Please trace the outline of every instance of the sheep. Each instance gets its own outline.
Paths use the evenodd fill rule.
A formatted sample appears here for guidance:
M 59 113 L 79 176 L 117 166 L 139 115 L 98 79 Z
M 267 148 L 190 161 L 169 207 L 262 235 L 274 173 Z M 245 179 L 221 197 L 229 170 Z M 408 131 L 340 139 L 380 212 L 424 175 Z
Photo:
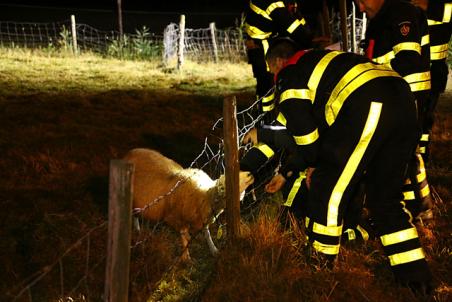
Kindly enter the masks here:
M 135 167 L 133 186 L 133 207 L 140 210 L 142 216 L 152 222 L 164 222 L 180 233 L 183 252 L 181 258 L 184 262 L 190 260 L 188 246 L 191 236 L 196 234 L 203 229 L 211 252 L 215 254 L 217 250 L 210 236 L 208 225 L 214 216 L 225 208 L 225 199 L 224 180 L 223 176 L 216 180 L 212 180 L 204 171 L 194 168 L 185 168 L 155 150 L 140 148 L 129 151 L 123 159 L 127 162 L 133 163 Z M 254 182 L 253 176 L 248 172 L 240 172 L 240 192 L 244 192 L 246 188 Z

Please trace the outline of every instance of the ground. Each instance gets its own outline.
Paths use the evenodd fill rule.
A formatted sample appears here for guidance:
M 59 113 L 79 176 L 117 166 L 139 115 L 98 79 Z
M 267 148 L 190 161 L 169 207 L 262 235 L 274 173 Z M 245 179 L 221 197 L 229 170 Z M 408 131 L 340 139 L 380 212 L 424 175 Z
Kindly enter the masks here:
M 99 301 L 103 293 L 107 209 L 108 172 L 110 160 L 120 158 L 129 150 L 136 147 L 153 148 L 169 156 L 184 166 L 188 166 L 201 150 L 213 124 L 222 114 L 223 91 L 203 93 L 184 89 L 184 82 L 174 87 L 153 89 L 125 88 L 102 91 L 40 91 L 39 87 L 28 93 L 15 93 L 8 89 L 19 84 L 1 80 L 0 85 L 3 93 L 0 97 L 0 201 L 1 205 L 0 218 L 0 301 L 56 301 L 56 297 L 84 300 Z M 346 265 L 342 265 L 333 275 L 322 273 L 309 273 L 308 289 L 303 288 L 303 265 L 294 261 L 302 259 L 281 255 L 281 248 L 293 249 L 284 234 L 277 238 L 261 236 L 274 226 L 269 222 L 249 226 L 251 231 L 238 245 L 239 250 L 221 254 L 216 260 L 205 252 L 203 241 L 199 237 L 193 246 L 195 262 L 178 277 L 179 297 L 170 289 L 175 260 L 178 254 L 177 235 L 164 228 L 146 233 L 150 237 L 134 234 L 131 270 L 131 301 L 144 301 L 150 296 L 162 301 L 234 301 L 234 290 L 246 301 L 290 301 L 298 291 L 312 293 L 310 301 L 377 301 L 385 297 L 394 301 L 409 301 L 411 296 L 401 293 L 380 275 L 389 276 L 383 261 L 367 250 L 364 258 L 352 251 L 344 256 Z M 434 130 L 430 181 L 436 197 L 435 214 L 438 218 L 435 225 L 423 229 L 422 234 L 439 288 L 434 301 L 447 301 L 452 297 L 451 278 L 451 227 L 450 223 L 452 126 L 450 115 L 452 111 L 452 86 L 438 104 L 437 121 Z M 239 106 L 245 107 L 253 98 L 252 83 L 231 93 L 238 97 Z M 259 267 L 259 278 L 245 269 L 245 262 Z M 268 240 L 273 246 L 259 250 L 255 245 L 266 244 L 258 240 Z M 226 284 L 218 285 L 232 275 L 235 281 L 229 280 L 230 290 Z M 364 273 L 354 273 L 354 262 Z M 284 265 L 293 266 L 291 271 L 284 271 Z M 182 288 L 194 290 L 187 294 Z M 234 267 L 238 263 L 242 263 L 241 269 Z M 278 274 L 282 275 L 281 280 L 275 280 Z M 148 242 L 140 245 L 140 239 Z M 252 254 L 256 250 L 263 254 Z

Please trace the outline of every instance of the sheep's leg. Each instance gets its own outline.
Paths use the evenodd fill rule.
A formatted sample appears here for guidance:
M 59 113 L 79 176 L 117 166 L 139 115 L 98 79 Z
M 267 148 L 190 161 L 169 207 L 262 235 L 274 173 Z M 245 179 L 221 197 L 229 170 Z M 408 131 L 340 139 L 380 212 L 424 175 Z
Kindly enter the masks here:
M 181 258 L 183 261 L 187 261 L 191 260 L 189 253 L 188 245 L 190 241 L 191 238 L 188 227 L 185 227 L 180 231 L 182 247 L 183 250 Z
M 213 255 L 216 255 L 218 252 L 218 250 L 215 245 L 213 241 L 210 232 L 209 227 L 207 224 L 204 228 L 204 233 L 207 243 L 209 247 L 209 249 Z

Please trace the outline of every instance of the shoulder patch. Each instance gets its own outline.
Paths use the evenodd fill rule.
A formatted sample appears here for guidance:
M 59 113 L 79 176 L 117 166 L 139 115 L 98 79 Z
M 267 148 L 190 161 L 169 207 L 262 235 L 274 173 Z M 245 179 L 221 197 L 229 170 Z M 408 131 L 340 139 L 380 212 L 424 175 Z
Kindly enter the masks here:
M 403 36 L 407 36 L 409 34 L 411 27 L 411 22 L 407 21 L 405 22 L 403 22 L 399 24 L 399 28 L 400 32 L 402 35 Z

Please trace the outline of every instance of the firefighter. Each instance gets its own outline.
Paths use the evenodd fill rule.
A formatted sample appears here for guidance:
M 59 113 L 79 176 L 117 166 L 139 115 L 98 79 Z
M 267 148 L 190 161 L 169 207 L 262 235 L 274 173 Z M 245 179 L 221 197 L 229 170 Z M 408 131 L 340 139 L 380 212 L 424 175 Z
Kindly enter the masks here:
M 287 129 L 283 126 L 279 124 L 268 127 L 277 132 L 275 136 L 276 141 L 272 144 L 259 143 L 252 147 L 248 151 L 240 160 L 240 171 L 249 171 L 257 181 L 255 186 L 259 187 L 270 179 L 274 175 L 261 175 L 265 167 L 271 162 L 274 157 L 279 157 L 280 161 L 285 160 L 296 152 L 296 145 L 291 136 L 287 133 Z M 285 224 L 286 213 L 290 213 L 300 222 L 305 221 L 306 213 L 307 197 L 309 192 L 310 182 L 310 176 L 315 169 L 310 168 L 300 171 L 296 170 L 288 177 L 282 189 L 282 223 Z M 342 239 L 343 242 L 363 242 L 373 238 L 373 233 L 371 226 L 366 218 L 362 213 L 362 199 L 358 193 L 357 197 L 353 199 L 353 204 L 347 208 Z M 265 189 L 267 193 L 276 193 L 270 185 L 266 185 Z M 283 152 L 286 156 L 284 157 L 280 156 Z
M 306 19 L 297 12 L 298 7 L 296 1 L 292 0 L 287 1 L 271 0 L 250 0 L 245 15 L 245 21 L 244 28 L 247 35 L 246 43 L 248 60 L 252 67 L 253 75 L 256 80 L 256 96 L 259 101 L 260 109 L 260 113 L 264 115 L 263 122 L 269 122 L 273 120 L 272 113 L 274 96 L 271 90 L 273 86 L 273 75 L 269 72 L 267 64 L 265 60 L 265 54 L 268 48 L 269 41 L 277 36 L 289 36 L 303 48 L 307 48 L 311 47 L 312 34 L 306 23 Z
M 365 55 L 377 63 L 388 66 L 400 74 L 408 83 L 416 98 L 416 105 L 418 109 L 418 122 L 422 125 L 425 116 L 431 84 L 430 79 L 430 64 L 429 59 L 430 55 L 427 19 L 423 12 L 407 1 L 401 0 L 357 0 L 360 11 L 366 13 L 370 20 L 366 32 L 366 38 L 361 45 L 365 48 Z M 432 208 L 433 203 L 424 163 L 419 147 L 413 154 L 409 167 L 410 172 L 403 189 L 404 195 L 404 205 L 411 214 L 413 220 L 422 222 L 433 218 Z
M 451 18 L 452 8 L 452 0 L 436 0 L 432 1 L 424 0 L 412 0 L 413 4 L 418 6 L 426 12 L 428 20 L 428 27 L 430 39 L 431 80 L 431 87 L 426 116 L 423 124 L 424 132 L 421 141 L 421 149 L 425 162 L 428 162 L 430 151 L 429 152 L 430 134 L 434 119 L 434 111 L 440 95 L 445 90 L 448 77 L 448 66 L 446 61 L 448 53 L 448 45 L 451 38 L 452 30 Z
M 274 43 L 267 53 L 267 59 L 271 70 L 276 76 L 277 108 L 278 112 L 277 120 L 286 127 L 296 145 L 297 152 L 285 164 L 267 186 L 267 190 L 278 191 L 295 171 L 302 171 L 309 167 L 316 167 L 311 176 L 307 207 L 306 230 L 312 252 L 332 264 L 339 251 L 344 212 L 358 183 L 364 182 L 368 208 L 375 227 L 396 278 L 401 284 L 409 286 L 413 291 L 424 293 L 430 290 L 431 275 L 416 229 L 401 205 L 401 190 L 408 161 L 416 146 L 420 136 L 420 130 L 417 121 L 414 97 L 407 83 L 394 71 L 382 65 L 374 64 L 364 57 L 357 54 L 323 50 L 297 51 L 295 45 L 285 39 Z M 274 144 L 279 133 L 269 128 L 253 128 L 244 137 L 243 142 Z

